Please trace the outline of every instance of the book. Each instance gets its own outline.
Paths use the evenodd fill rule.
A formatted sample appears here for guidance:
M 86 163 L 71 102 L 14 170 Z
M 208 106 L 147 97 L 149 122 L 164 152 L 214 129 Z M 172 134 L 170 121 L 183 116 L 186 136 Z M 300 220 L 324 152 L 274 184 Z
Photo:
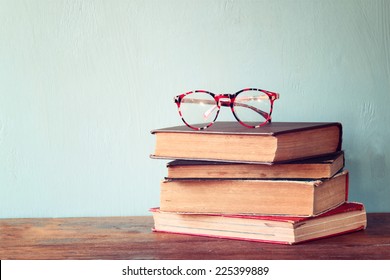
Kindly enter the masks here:
M 162 211 L 158 208 L 151 209 L 154 220 L 154 226 L 153 231 L 158 232 L 164 232 L 233 239 L 264 242 L 288 244 L 294 244 L 342 234 L 365 229 L 367 225 L 366 211 L 363 204 L 357 203 L 347 202 L 334 209 L 315 217 L 305 217 L 268 216 L 236 215 L 196 214 L 190 214 L 174 212 L 166 212 Z
M 155 151 L 151 158 L 179 159 L 244 162 L 251 163 L 259 162 L 264 163 L 282 162 L 320 156 L 336 152 L 341 150 L 342 138 L 342 125 L 338 123 L 290 122 L 273 122 L 265 125 L 257 129 L 249 129 L 236 122 L 217 122 L 208 129 L 199 131 L 193 130 L 184 125 L 160 129 L 151 131 L 156 137 Z
M 167 179 L 162 181 L 160 187 L 160 207 L 162 211 L 169 212 L 219 213 L 222 214 L 260 214 L 302 216 L 314 216 L 333 208 L 345 202 L 348 196 L 348 171 L 344 170 L 331 178 L 322 180 L 271 180 L 211 179 L 199 179 L 177 180 Z
M 262 164 L 253 164 L 241 163 L 225 162 L 186 160 L 175 160 L 167 163 L 167 178 L 170 179 L 255 179 L 318 179 L 323 179 L 332 177 L 344 167 L 345 162 L 344 153 L 341 151 L 326 156 L 318 157 L 304 160 L 294 161 L 287 163 L 277 163 L 268 165 Z

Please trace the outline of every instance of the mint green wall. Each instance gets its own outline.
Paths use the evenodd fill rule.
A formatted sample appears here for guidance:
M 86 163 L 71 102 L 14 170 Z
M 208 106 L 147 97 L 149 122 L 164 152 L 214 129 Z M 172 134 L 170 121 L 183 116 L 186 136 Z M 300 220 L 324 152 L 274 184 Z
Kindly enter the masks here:
M 201 88 L 217 92 L 229 92 L 252 86 L 280 92 L 282 98 L 275 103 L 274 121 L 340 121 L 344 127 L 344 146 L 350 177 L 350 199 L 364 202 L 369 212 L 390 211 L 390 17 L 390 1 L 327 0 L 315 1 L 244 1 L 209 0 L 197 1 L 167 0 L 163 1 L 11 0 L 0 0 L 0 217 L 29 217 L 145 215 L 148 209 L 158 205 L 160 181 L 166 173 L 164 161 L 150 159 L 155 139 L 148 131 L 155 128 L 181 124 L 172 97 L 184 91 Z M 230 114 L 228 110 L 220 113 L 226 117 Z

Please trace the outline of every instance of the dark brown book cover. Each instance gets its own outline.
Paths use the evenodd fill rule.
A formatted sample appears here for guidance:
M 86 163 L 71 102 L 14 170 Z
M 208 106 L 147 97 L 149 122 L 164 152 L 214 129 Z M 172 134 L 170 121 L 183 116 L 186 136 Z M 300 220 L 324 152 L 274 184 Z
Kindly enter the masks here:
M 335 125 L 342 129 L 341 123 L 335 122 L 272 122 L 265 125 L 261 127 L 254 129 L 247 128 L 241 125 L 237 122 L 225 122 L 217 122 L 207 129 L 203 130 L 194 130 L 184 125 L 170 127 L 152 130 L 151 133 L 166 132 L 184 133 L 205 134 L 225 134 L 248 135 L 276 135 L 311 129 L 326 127 Z
M 296 164 L 309 164 L 311 163 L 326 164 L 329 162 L 334 160 L 340 156 L 344 154 L 344 152 L 343 151 L 339 151 L 334 153 L 322 156 L 300 160 L 295 160 L 285 163 L 281 163 L 281 165 Z M 167 167 L 176 166 L 180 166 L 185 165 L 183 166 L 194 165 L 205 165 L 203 164 L 212 165 L 228 165 L 235 164 L 237 163 L 226 162 L 213 161 L 191 160 L 177 159 L 179 160 L 174 160 L 167 163 L 166 165 Z M 238 163 L 239 164 L 246 165 L 246 163 Z

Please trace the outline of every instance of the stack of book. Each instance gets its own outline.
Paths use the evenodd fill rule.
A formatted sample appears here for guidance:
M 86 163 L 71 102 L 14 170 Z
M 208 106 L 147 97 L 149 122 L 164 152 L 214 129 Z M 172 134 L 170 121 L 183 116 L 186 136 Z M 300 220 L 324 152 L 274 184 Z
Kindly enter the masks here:
M 340 123 L 330 123 L 274 122 L 257 129 L 248 129 L 235 122 L 217 122 L 206 130 L 198 131 L 192 130 L 185 126 L 179 126 L 154 130 L 152 132 L 156 137 L 155 151 L 151 158 L 172 159 L 167 165 L 167 176 L 160 184 L 160 207 L 151 209 L 154 220 L 154 231 L 276 243 L 292 244 L 360 230 L 366 228 L 366 214 L 363 204 L 348 201 L 348 171 L 344 169 L 345 162 L 342 147 L 342 127 Z

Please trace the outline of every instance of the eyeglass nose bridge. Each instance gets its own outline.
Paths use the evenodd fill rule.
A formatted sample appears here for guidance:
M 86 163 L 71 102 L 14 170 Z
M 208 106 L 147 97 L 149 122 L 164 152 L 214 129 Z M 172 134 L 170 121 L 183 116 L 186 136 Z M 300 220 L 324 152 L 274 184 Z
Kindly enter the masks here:
M 217 102 L 219 108 L 220 107 L 222 106 L 227 107 L 232 107 L 234 100 L 233 100 L 231 95 L 229 94 L 219 94 L 214 96 Z

